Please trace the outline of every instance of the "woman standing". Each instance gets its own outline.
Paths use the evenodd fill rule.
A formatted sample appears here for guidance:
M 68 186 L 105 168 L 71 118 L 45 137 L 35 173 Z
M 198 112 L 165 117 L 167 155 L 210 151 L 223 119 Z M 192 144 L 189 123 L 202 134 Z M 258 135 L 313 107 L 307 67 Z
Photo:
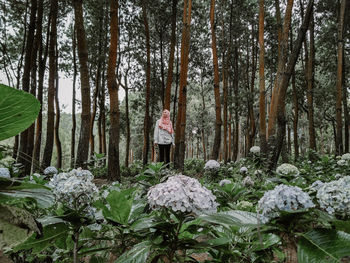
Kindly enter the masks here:
M 159 146 L 157 147 L 159 147 L 160 162 L 165 162 L 167 165 L 170 161 L 170 149 L 172 144 L 173 146 L 174 142 L 174 132 L 171 120 L 170 119 L 170 111 L 165 109 L 162 113 L 161 119 L 157 120 L 154 131 L 154 144 Z

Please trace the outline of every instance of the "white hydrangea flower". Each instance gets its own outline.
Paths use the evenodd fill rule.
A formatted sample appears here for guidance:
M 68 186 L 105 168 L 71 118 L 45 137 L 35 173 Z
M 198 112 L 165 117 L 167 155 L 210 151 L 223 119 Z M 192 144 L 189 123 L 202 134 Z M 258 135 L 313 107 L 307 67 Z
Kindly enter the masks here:
M 260 152 L 260 147 L 258 146 L 253 146 L 250 148 L 250 152 L 253 154 L 259 154 Z
M 0 168 L 0 177 L 7 178 L 11 178 L 9 169 L 7 168 Z
M 242 200 L 243 201 L 239 201 L 237 204 L 238 207 L 245 208 L 249 208 L 253 207 L 253 204 L 251 202 Z
M 218 170 L 220 167 L 220 163 L 215 160 L 210 160 L 206 162 L 204 169 L 207 170 Z
M 334 179 L 338 179 L 342 177 L 342 175 L 338 173 L 337 174 L 336 173 L 334 177 L 336 178 Z
M 299 175 L 299 171 L 297 167 L 291 164 L 287 163 L 282 163 L 276 170 L 276 172 L 280 175 L 290 175 L 297 176 Z
M 9 167 L 15 162 L 15 158 L 14 160 L 11 156 L 7 156 L 4 158 L 0 159 L 0 167 L 7 168 L 5 167 Z
M 200 184 L 198 180 L 193 178 L 182 175 L 177 175 L 168 178 L 166 182 L 158 184 L 150 188 L 147 194 L 148 203 L 152 209 L 167 208 L 175 212 L 179 211 L 188 213 L 192 212 L 198 215 L 204 213 L 213 213 L 217 211 L 218 204 L 215 201 L 216 197 L 212 193 L 212 192 Z
M 53 192 L 55 196 L 57 201 L 63 203 L 72 209 L 76 210 L 81 208 L 84 206 L 88 206 L 83 210 L 89 214 L 93 214 L 92 208 L 90 206 L 97 196 L 98 190 L 96 186 L 92 181 L 94 176 L 87 170 L 83 170 L 80 168 L 74 169 L 67 173 L 63 173 L 55 174 L 51 180 L 50 179 L 49 186 L 53 187 Z
M 311 191 L 315 192 L 319 190 L 324 184 L 322 181 L 318 180 L 316 181 L 309 187 Z
M 347 165 L 347 161 L 343 159 L 341 159 L 337 161 L 337 165 L 342 166 L 346 166 Z
M 254 182 L 250 176 L 246 176 L 243 180 L 242 183 L 245 187 L 252 186 L 254 186 Z
M 248 171 L 247 167 L 244 166 L 240 168 L 240 173 L 243 173 L 244 174 L 248 172 Z
M 231 184 L 232 182 L 231 181 L 227 179 L 224 179 L 220 181 L 219 184 L 221 186 L 223 186 L 227 184 Z
M 349 161 L 350 159 L 350 153 L 346 153 L 342 155 L 341 158 L 343 160 Z
M 46 168 L 45 167 L 44 174 L 47 175 L 53 175 L 58 173 L 58 171 L 54 166 L 50 166 Z
M 303 192 L 301 188 L 294 186 L 289 186 L 281 184 L 277 186 L 272 190 L 265 192 L 264 196 L 259 200 L 258 205 L 258 211 L 260 219 L 262 223 L 266 223 L 272 219 L 280 216 L 280 212 L 283 211 L 291 212 L 303 209 L 306 209 L 314 207 L 314 205 L 310 197 L 307 193 Z
M 350 176 L 346 176 L 337 180 L 326 183 L 319 189 L 316 196 L 321 208 L 325 209 L 329 214 L 335 214 L 344 217 L 350 217 Z

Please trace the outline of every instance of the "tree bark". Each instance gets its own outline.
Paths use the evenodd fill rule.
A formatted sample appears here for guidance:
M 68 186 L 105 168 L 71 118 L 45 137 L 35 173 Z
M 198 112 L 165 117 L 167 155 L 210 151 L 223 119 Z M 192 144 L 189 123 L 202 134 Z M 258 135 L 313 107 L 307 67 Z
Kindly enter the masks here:
M 338 33 L 337 59 L 337 68 L 336 91 L 336 146 L 336 155 L 340 155 L 343 153 L 342 130 L 342 86 L 343 80 L 342 82 L 343 74 L 343 54 L 344 44 L 343 40 L 344 30 L 344 16 L 345 12 L 346 0 L 341 0 L 340 8 L 339 12 Z
M 54 108 L 55 86 L 56 65 L 55 48 L 57 36 L 57 22 L 58 4 L 58 0 L 51 0 L 51 8 L 50 12 L 51 16 L 51 25 L 49 47 L 49 75 L 48 88 L 47 121 L 46 142 L 44 150 L 43 158 L 42 162 L 44 168 L 50 166 L 51 162 L 53 148 L 54 132 Z
M 183 19 L 182 37 L 181 44 L 181 58 L 180 75 L 179 92 L 178 111 L 176 123 L 175 146 L 174 167 L 179 170 L 183 171 L 184 167 L 186 133 L 185 135 L 186 121 L 187 87 L 188 61 L 190 38 L 191 10 L 192 10 L 192 0 L 184 0 Z
M 36 123 L 36 130 L 34 147 L 33 152 L 33 165 L 34 171 L 39 171 L 39 164 L 41 148 L 42 130 L 42 122 L 43 88 L 45 71 L 48 52 L 48 41 L 50 33 L 50 24 L 51 18 L 49 14 L 48 23 L 46 37 L 46 43 L 45 50 L 43 49 L 42 32 L 43 7 L 43 0 L 39 0 L 38 9 L 37 29 L 38 49 L 39 54 L 38 55 L 38 61 L 39 65 L 38 74 L 38 87 L 37 98 L 41 105 L 40 109 Z
M 79 140 L 78 145 L 76 162 L 75 166 L 85 168 L 87 164 L 89 149 L 89 140 L 90 122 L 91 116 L 90 109 L 91 105 L 90 92 L 89 73 L 88 66 L 88 52 L 87 48 L 85 30 L 84 26 L 83 15 L 82 0 L 74 0 L 74 7 L 75 21 L 77 44 L 78 56 L 80 64 L 80 74 L 82 106 L 81 121 L 81 126 Z
M 274 170 L 277 164 L 278 159 L 280 155 L 285 135 L 285 126 L 286 122 L 285 117 L 285 101 L 286 93 L 288 86 L 290 78 L 294 69 L 296 63 L 308 28 L 314 1 L 315 0 L 310 0 L 308 4 L 305 17 L 301 26 L 299 30 L 298 35 L 295 46 L 295 48 L 288 61 L 287 67 L 283 73 L 283 76 L 278 90 L 279 90 L 277 102 L 277 120 L 278 124 L 277 137 L 274 146 L 272 150 L 272 155 L 270 160 L 269 169 L 270 171 Z
M 146 51 L 147 62 L 146 65 L 146 80 L 145 95 L 146 103 L 145 108 L 144 129 L 144 133 L 143 156 L 143 163 L 144 167 L 147 164 L 148 160 L 148 154 L 150 142 L 149 135 L 150 137 L 150 118 L 149 114 L 150 102 L 150 83 L 151 73 L 150 52 L 150 38 L 148 21 L 147 14 L 147 10 L 146 0 L 142 0 L 142 8 L 144 24 L 145 29 Z
M 55 123 L 55 127 L 54 134 L 56 147 L 57 155 L 57 166 L 56 164 L 57 169 L 60 169 L 62 166 L 62 147 L 59 135 L 60 115 L 60 111 L 58 95 L 59 86 L 58 67 L 58 54 L 57 41 L 56 44 L 56 75 L 55 96 L 56 116 Z
M 167 76 L 166 87 L 164 105 L 164 109 L 166 109 L 170 110 L 171 94 L 171 89 L 173 78 L 173 68 L 175 51 L 176 41 L 176 24 L 177 4 L 178 0 L 173 0 L 172 3 L 172 17 L 171 34 L 170 53 L 168 65 L 168 72 Z
M 108 62 L 107 77 L 107 81 L 108 89 L 110 97 L 110 136 L 108 154 L 108 178 L 111 182 L 116 180 L 120 182 L 121 178 L 120 177 L 119 152 L 119 138 L 120 134 L 119 127 L 119 111 L 118 90 L 118 86 L 116 81 L 116 77 L 115 73 L 117 56 L 118 40 L 118 0 L 110 0 L 110 12 L 111 16 L 110 23 L 110 29 L 111 33 L 109 53 Z
M 276 77 L 272 94 L 268 124 L 268 135 L 269 141 L 271 136 L 275 135 L 276 130 L 277 112 L 278 97 L 279 91 L 283 77 L 283 72 L 285 71 L 285 67 L 287 59 L 288 36 L 290 31 L 291 19 L 293 4 L 294 0 L 288 0 L 285 15 L 282 34 L 279 46 L 280 49 L 278 59 L 278 63 Z
M 37 0 L 31 0 L 31 4 L 30 19 L 27 38 L 26 37 L 25 58 L 24 69 L 22 79 L 22 90 L 28 92 L 30 91 L 30 76 L 31 70 L 35 61 L 35 57 L 33 53 L 34 40 L 35 34 L 36 21 L 37 9 Z M 29 175 L 31 164 L 31 155 L 28 151 L 28 135 L 30 128 L 28 128 L 20 134 L 19 145 L 19 151 L 18 162 L 24 164 L 24 173 Z M 32 132 L 31 136 L 33 134 L 33 130 Z
M 73 77 L 72 98 L 72 121 L 71 138 L 71 142 L 70 167 L 74 169 L 75 159 L 75 143 L 76 123 L 76 79 L 77 75 L 76 54 L 76 35 L 75 28 L 73 28 L 73 37 L 72 41 L 73 57 Z
M 264 0 L 259 0 L 259 48 L 260 46 L 259 55 L 259 88 L 260 92 L 259 101 L 259 133 L 261 152 L 265 156 L 267 152 L 266 129 L 266 116 L 265 93 L 266 95 L 265 86 L 265 78 L 264 67 L 265 61 L 264 56 L 265 56 L 264 33 L 264 19 L 265 15 L 264 8 Z
M 215 131 L 214 142 L 211 157 L 212 159 L 217 160 L 219 156 L 221 140 L 221 124 L 222 126 L 221 111 L 220 91 L 219 82 L 220 82 L 219 77 L 218 61 L 217 52 L 216 42 L 215 27 L 214 21 L 215 17 L 215 0 L 211 0 L 210 13 L 211 36 L 212 40 L 211 46 L 212 48 L 213 59 L 214 77 L 214 86 L 215 108 L 216 117 L 215 126 Z

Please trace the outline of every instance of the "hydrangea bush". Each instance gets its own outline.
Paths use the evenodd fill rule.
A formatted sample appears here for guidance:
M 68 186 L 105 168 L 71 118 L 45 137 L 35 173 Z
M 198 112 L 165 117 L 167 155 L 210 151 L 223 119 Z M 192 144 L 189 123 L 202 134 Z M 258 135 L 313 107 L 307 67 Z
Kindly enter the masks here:
M 329 214 L 337 215 L 343 217 L 350 217 L 350 176 L 346 176 L 338 180 L 329 182 L 324 184 L 317 192 L 317 198 L 321 208 L 325 209 Z
M 147 194 L 147 199 L 149 204 L 152 209 L 167 208 L 175 212 L 181 211 L 182 212 L 194 213 L 198 215 L 204 213 L 213 213 L 217 211 L 218 204 L 215 201 L 216 197 L 212 193 L 212 192 L 200 184 L 198 180 L 184 175 L 177 175 L 168 178 L 166 182 L 158 184 L 150 188 Z
M 220 167 L 220 163 L 215 160 L 210 160 L 206 162 L 204 169 L 207 170 L 218 170 Z
M 289 186 L 281 184 L 277 186 L 272 190 L 265 192 L 264 196 L 260 199 L 258 203 L 258 207 L 259 217 L 262 223 L 268 223 L 271 219 L 279 217 L 281 211 L 292 212 L 299 210 L 302 210 L 314 207 L 314 205 L 310 197 L 307 193 L 303 192 L 301 188 L 294 186 Z
M 74 169 L 67 173 L 63 173 L 55 174 L 51 180 L 50 179 L 49 185 L 53 188 L 53 192 L 55 196 L 56 200 L 64 204 L 70 208 L 74 210 L 79 210 L 85 207 L 84 211 L 89 213 L 91 210 L 90 204 L 94 201 L 97 196 L 98 192 L 96 185 L 92 181 L 94 176 L 87 170 L 83 170 L 80 168 Z
M 346 166 L 347 164 L 347 160 L 343 159 L 341 159 L 337 161 L 337 165 L 340 166 Z
M 232 182 L 231 181 L 227 179 L 224 179 L 220 181 L 219 184 L 221 186 L 223 186 L 227 184 L 231 184 Z
M 244 166 L 240 168 L 240 173 L 244 174 L 248 172 L 248 171 L 247 167 Z
M 0 168 L 0 177 L 8 178 L 12 177 L 10 175 L 10 173 L 9 169 L 5 168 Z
M 349 161 L 350 159 L 350 153 L 346 153 L 342 155 L 341 158 L 343 160 Z
M 259 154 L 260 152 L 260 147 L 258 146 L 252 146 L 250 149 L 250 153 L 255 154 Z
M 282 163 L 276 170 L 277 174 L 282 175 L 290 175 L 297 176 L 299 175 L 299 171 L 297 167 L 291 164 L 286 163 Z
M 48 167 L 44 170 L 44 174 L 47 175 L 53 175 L 58 173 L 58 171 L 54 166 L 50 166 Z

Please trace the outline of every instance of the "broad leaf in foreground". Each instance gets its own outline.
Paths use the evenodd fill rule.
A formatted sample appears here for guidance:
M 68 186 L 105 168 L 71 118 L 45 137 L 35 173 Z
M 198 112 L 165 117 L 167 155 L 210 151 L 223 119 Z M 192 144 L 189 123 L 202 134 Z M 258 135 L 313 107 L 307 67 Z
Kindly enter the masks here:
M 332 229 L 316 229 L 303 234 L 301 238 L 298 243 L 298 263 L 323 263 L 340 262 L 341 257 L 350 256 L 350 234 L 341 231 L 337 231 Z
M 19 90 L 0 84 L 0 141 L 14 136 L 28 128 L 35 120 L 39 112 L 40 108 L 40 104 L 38 100 L 32 95 L 23 91 Z

